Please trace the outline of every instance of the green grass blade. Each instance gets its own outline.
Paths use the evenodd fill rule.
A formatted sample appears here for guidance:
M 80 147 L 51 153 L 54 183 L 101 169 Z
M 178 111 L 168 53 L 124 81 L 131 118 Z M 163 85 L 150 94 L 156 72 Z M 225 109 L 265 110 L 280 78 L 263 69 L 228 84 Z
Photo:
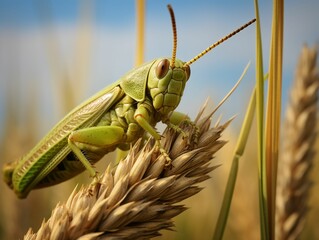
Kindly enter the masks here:
M 250 101 L 241 130 L 235 151 L 228 180 L 227 183 L 221 208 L 217 222 L 214 234 L 213 239 L 216 240 L 222 239 L 228 216 L 233 194 L 238 172 L 239 160 L 243 153 L 245 148 L 253 119 L 256 102 L 256 96 L 254 88 Z M 249 66 L 249 63 L 244 70 L 243 73 L 238 82 L 243 78 Z
M 264 157 L 264 134 L 263 130 L 264 124 L 264 83 L 263 78 L 264 74 L 263 67 L 262 44 L 260 24 L 259 10 L 258 5 L 258 0 L 255 0 L 256 28 L 256 89 L 257 123 L 258 152 L 258 161 L 259 171 L 258 175 L 259 187 L 259 196 L 260 216 L 261 238 L 262 240 L 269 239 L 268 232 L 268 221 L 267 198 L 266 172 L 266 167 Z

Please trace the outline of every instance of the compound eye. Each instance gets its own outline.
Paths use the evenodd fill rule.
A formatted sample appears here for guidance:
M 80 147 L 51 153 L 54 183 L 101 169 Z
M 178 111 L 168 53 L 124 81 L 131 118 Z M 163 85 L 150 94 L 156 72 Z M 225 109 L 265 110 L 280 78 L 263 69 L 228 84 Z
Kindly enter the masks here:
M 184 65 L 184 69 L 187 75 L 187 81 L 189 79 L 191 72 L 189 65 Z
M 162 79 L 167 73 L 169 69 L 170 63 L 168 59 L 164 59 L 162 60 L 158 63 L 158 64 L 156 68 L 156 75 L 158 79 Z

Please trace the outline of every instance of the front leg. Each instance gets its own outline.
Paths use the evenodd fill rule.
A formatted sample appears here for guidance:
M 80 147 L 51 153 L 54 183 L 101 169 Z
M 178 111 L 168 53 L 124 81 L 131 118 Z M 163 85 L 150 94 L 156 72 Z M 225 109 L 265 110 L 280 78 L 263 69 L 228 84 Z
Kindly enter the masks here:
M 163 123 L 164 123 L 169 127 L 173 129 L 177 132 L 182 134 L 184 138 L 188 137 L 188 133 L 187 135 L 179 126 L 182 122 L 184 122 L 189 125 L 195 128 L 195 132 L 194 136 L 192 140 L 194 143 L 196 145 L 198 141 L 199 131 L 199 129 L 194 122 L 190 120 L 189 116 L 183 113 L 177 112 L 175 111 L 171 113 L 171 114 L 168 121 L 164 121 Z
M 150 119 L 149 110 L 141 105 L 137 108 L 137 109 L 135 113 L 134 118 L 139 125 L 153 137 L 156 141 L 156 143 L 161 153 L 162 154 L 163 154 L 166 159 L 166 163 L 165 166 L 167 167 L 171 165 L 171 160 L 168 154 L 164 148 L 162 147 L 160 142 L 161 136 L 156 130 L 150 123 Z
M 190 120 L 189 116 L 185 114 L 180 112 L 175 111 L 171 113 L 169 117 L 169 122 L 174 125 L 177 126 L 182 122 L 185 121 L 190 121 Z

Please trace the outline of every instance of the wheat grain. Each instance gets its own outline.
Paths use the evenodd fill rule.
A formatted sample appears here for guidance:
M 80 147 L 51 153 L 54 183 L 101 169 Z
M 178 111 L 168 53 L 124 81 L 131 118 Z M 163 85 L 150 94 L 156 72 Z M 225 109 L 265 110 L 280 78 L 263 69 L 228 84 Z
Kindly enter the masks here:
M 165 168 L 166 158 L 155 149 L 152 139 L 143 146 L 139 140 L 130 151 L 127 157 L 112 170 L 108 167 L 97 183 L 93 183 L 87 187 L 83 187 L 79 190 L 74 190 L 65 204 L 58 204 L 49 219 L 43 223 L 36 234 L 30 229 L 23 239 L 147 239 L 160 235 L 159 231 L 165 229 L 174 229 L 172 218 L 186 210 L 185 206 L 177 203 L 197 193 L 202 189 L 196 185 L 209 178 L 208 174 L 218 166 L 209 166 L 213 156 L 226 142 L 220 139 L 222 131 L 229 125 L 229 121 L 222 125 L 218 124 L 210 129 L 211 117 L 202 117 L 203 110 L 199 114 L 195 122 L 196 127 L 186 121 L 179 126 L 183 132 L 175 131 L 169 128 L 164 131 L 161 144 L 172 159 L 172 164 L 171 168 Z M 194 139 L 197 135 L 199 144 L 194 144 Z
M 310 185 L 309 172 L 313 164 L 314 149 L 313 146 L 316 135 L 316 121 L 318 96 L 319 78 L 316 62 L 317 53 L 316 48 L 311 49 L 305 46 L 302 50 L 297 68 L 294 84 L 291 90 L 290 101 L 286 111 L 285 134 L 283 140 L 283 148 L 279 168 L 277 195 L 277 239 L 297 239 L 303 228 L 306 213 L 308 209 L 307 203 Z

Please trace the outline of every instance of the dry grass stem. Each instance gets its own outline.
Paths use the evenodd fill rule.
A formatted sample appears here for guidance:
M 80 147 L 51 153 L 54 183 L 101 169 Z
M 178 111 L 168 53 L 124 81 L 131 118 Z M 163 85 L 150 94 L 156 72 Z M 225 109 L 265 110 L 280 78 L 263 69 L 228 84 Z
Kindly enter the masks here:
M 294 85 L 291 91 L 290 101 L 287 108 L 285 124 L 282 155 L 279 164 L 279 169 L 277 195 L 277 239 L 297 239 L 303 228 L 306 213 L 308 209 L 307 204 L 308 197 L 311 184 L 309 177 L 309 172 L 312 167 L 314 158 L 314 144 L 316 136 L 317 110 L 319 79 L 318 70 L 316 67 L 316 61 L 317 53 L 316 48 L 311 49 L 305 46 L 302 50 L 297 68 Z
M 83 187 L 79 190 L 74 190 L 66 203 L 57 205 L 49 219 L 43 223 L 36 234 L 30 229 L 23 239 L 147 239 L 160 235 L 159 231 L 165 229 L 171 230 L 174 226 L 172 218 L 184 211 L 186 207 L 179 202 L 201 191 L 199 183 L 209 178 L 208 174 L 218 166 L 209 166 L 214 155 L 225 143 L 220 137 L 223 131 L 231 121 L 210 128 L 211 117 L 202 117 L 202 110 L 195 121 L 196 127 L 184 121 L 180 126 L 184 134 L 168 128 L 164 131 L 161 143 L 172 159 L 172 164 L 171 168 L 165 168 L 166 159 L 154 148 L 154 141 L 148 141 L 144 146 L 140 141 L 135 144 L 126 158 L 122 161 L 112 170 L 108 168 L 97 183 L 93 183 L 87 187 Z M 198 144 L 194 143 L 194 137 L 198 135 Z

